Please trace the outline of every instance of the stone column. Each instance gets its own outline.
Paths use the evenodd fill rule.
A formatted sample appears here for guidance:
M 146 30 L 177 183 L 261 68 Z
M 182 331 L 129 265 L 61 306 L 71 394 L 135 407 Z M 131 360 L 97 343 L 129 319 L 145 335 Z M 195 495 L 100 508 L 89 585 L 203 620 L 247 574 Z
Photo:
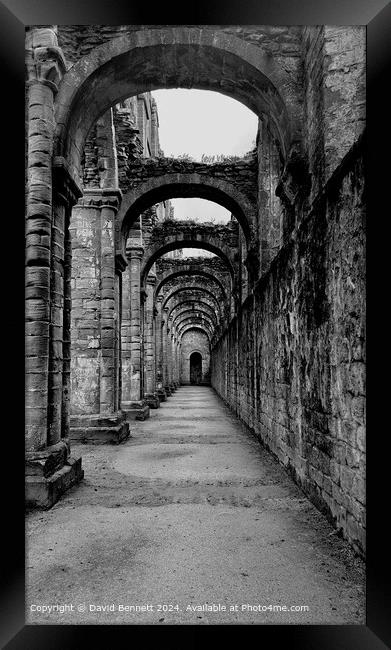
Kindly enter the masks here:
M 162 344 L 162 329 L 163 325 L 162 316 L 162 303 L 163 297 L 159 295 L 157 298 L 154 312 L 155 316 L 155 349 L 156 371 L 156 391 L 160 402 L 168 400 L 163 384 L 163 367 Z
M 130 297 L 130 351 L 131 355 L 130 360 L 130 372 L 125 378 L 123 375 L 123 382 L 126 387 L 123 392 L 121 407 L 126 414 L 128 419 L 145 420 L 149 415 L 149 407 L 143 398 L 142 391 L 141 342 L 141 308 L 140 285 L 140 274 L 141 260 L 144 253 L 144 249 L 139 243 L 135 244 L 130 239 L 130 244 L 126 247 L 126 252 L 129 268 L 130 285 L 123 288 L 124 292 L 128 290 Z M 129 398 L 124 401 L 124 397 Z
M 173 351 L 174 361 L 174 366 L 175 370 L 174 375 L 175 388 L 178 388 L 179 384 L 179 376 L 178 355 L 178 334 L 175 327 L 174 340 L 174 347 Z
M 175 358 L 175 327 L 172 323 L 171 328 L 171 354 L 172 364 L 171 362 L 172 368 L 172 385 L 175 391 L 176 389 L 176 384 L 175 377 L 176 373 Z
M 118 315 L 115 309 L 115 266 L 114 243 L 114 220 L 119 204 L 115 204 L 115 194 L 108 195 L 108 191 L 104 189 L 104 194 L 102 198 L 101 217 L 101 245 L 100 268 L 101 302 L 100 334 L 101 346 L 100 391 L 100 413 L 112 413 L 116 412 L 115 393 L 116 366 L 115 349 L 115 338 Z
M 260 217 L 259 221 L 259 268 L 261 275 L 267 271 L 272 261 L 282 246 L 283 207 L 277 189 L 280 179 L 280 164 L 278 151 L 271 133 L 267 118 L 263 117 L 259 122 L 258 139 L 258 208 Z M 287 164 L 285 169 L 289 169 L 291 164 Z
M 170 396 L 172 393 L 169 383 L 168 355 L 168 325 L 167 321 L 168 311 L 168 307 L 163 308 L 162 322 L 162 348 L 163 370 L 163 387 L 165 391 L 167 396 Z
M 62 373 L 63 355 L 62 346 L 64 285 L 59 266 L 64 265 L 64 241 L 65 211 L 71 209 L 69 205 L 60 210 L 53 210 L 53 196 L 56 205 L 58 196 L 53 190 L 52 158 L 55 125 L 54 116 L 54 100 L 60 80 L 66 69 L 64 56 L 58 46 L 55 25 L 28 29 L 26 37 L 27 97 L 26 110 L 27 116 L 26 257 L 26 365 L 25 369 L 26 385 L 26 456 L 26 504 L 30 507 L 51 507 L 65 490 L 82 479 L 81 459 L 70 458 L 69 440 L 62 438 Z M 53 306 L 50 301 L 57 292 L 56 302 Z M 76 195 L 80 192 L 79 188 L 74 184 Z M 71 197 L 65 196 L 66 202 Z
M 177 335 L 176 350 L 177 370 L 177 379 L 178 387 L 181 383 L 181 378 L 180 359 L 180 347 L 179 334 Z
M 253 288 L 259 277 L 260 270 L 259 251 L 257 246 L 254 246 L 248 250 L 246 258 L 244 260 L 244 265 L 247 270 L 247 292 L 250 293 L 253 289 Z
M 121 354 L 122 358 L 121 405 L 131 402 L 131 315 L 130 311 L 131 307 L 130 293 L 131 281 L 130 267 L 128 263 L 122 277 L 122 310 L 121 333 Z
M 177 386 L 178 387 L 180 383 L 178 355 L 178 333 L 176 333 L 175 340 L 175 348 L 174 348 L 176 368 L 176 375 L 175 379 Z
M 173 327 L 171 317 L 168 322 L 167 329 L 168 334 L 167 341 L 167 357 L 168 379 L 168 384 L 172 393 L 175 392 L 176 388 L 174 384 L 173 377 Z
M 75 224 L 72 228 L 74 243 L 74 267 L 72 273 L 75 286 L 72 317 L 72 348 L 71 371 L 72 388 L 70 437 L 81 442 L 103 443 L 119 443 L 129 437 L 129 427 L 124 414 L 118 407 L 119 374 L 118 335 L 120 320 L 118 293 L 119 274 L 123 269 L 126 263 L 119 264 L 115 254 L 115 218 L 122 196 L 119 189 L 86 189 L 83 198 L 74 211 Z
M 156 285 L 156 276 L 149 272 L 147 279 L 147 285 L 146 300 L 144 306 L 144 353 L 145 385 L 144 389 L 145 399 L 151 408 L 159 408 L 160 404 L 156 389 L 155 360 L 154 322 L 154 307 L 153 303 L 154 293 L 154 289 Z
M 177 363 L 177 367 L 178 385 L 182 384 L 181 383 L 181 370 L 180 363 L 181 365 L 180 345 L 179 336 L 178 334 L 176 349 Z
M 171 328 L 171 323 L 169 319 L 167 322 L 167 342 L 166 347 L 167 353 L 166 351 L 167 363 L 167 379 L 168 385 L 172 394 L 174 391 L 172 383 L 172 354 L 171 335 L 172 337 Z
M 70 221 L 72 206 L 76 203 L 81 191 L 71 177 L 67 169 L 65 159 L 56 157 L 53 164 L 53 209 L 55 224 L 52 237 L 51 302 L 51 350 L 49 368 L 49 409 L 51 424 L 49 428 L 49 439 L 51 444 L 55 444 L 61 439 L 69 439 L 70 421 L 71 363 L 71 313 L 72 303 L 71 288 L 72 266 L 72 240 L 70 226 Z

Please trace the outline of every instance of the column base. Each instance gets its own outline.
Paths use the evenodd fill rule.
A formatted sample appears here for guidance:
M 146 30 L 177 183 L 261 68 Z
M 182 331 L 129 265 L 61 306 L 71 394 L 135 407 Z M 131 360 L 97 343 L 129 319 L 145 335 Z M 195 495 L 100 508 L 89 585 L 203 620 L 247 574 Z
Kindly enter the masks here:
M 108 414 L 71 415 L 70 420 L 70 439 L 79 443 L 96 444 L 119 444 L 128 438 L 130 434 L 129 429 L 129 425 L 126 420 L 126 416 L 121 410 L 116 413 Z
M 172 392 L 171 387 L 170 385 L 166 385 L 164 388 L 165 391 L 167 396 L 171 396 Z
M 160 401 L 158 396 L 157 393 L 149 393 L 145 395 L 145 400 L 148 405 L 151 409 L 156 409 L 160 407 Z
M 121 404 L 121 410 L 125 413 L 127 421 L 132 421 L 136 420 L 139 421 L 143 421 L 150 417 L 150 408 L 144 399 L 139 401 L 127 402 Z
M 164 402 L 167 401 L 167 395 L 165 389 L 161 388 L 159 389 L 157 389 L 157 395 L 160 402 Z
M 25 502 L 27 509 L 49 509 L 57 502 L 62 494 L 82 480 L 84 476 L 81 457 L 70 457 L 69 441 L 64 440 L 39 452 L 26 452 Z
M 171 391 L 171 393 L 174 393 L 176 391 L 177 387 L 176 383 L 174 382 L 173 381 L 170 385 Z

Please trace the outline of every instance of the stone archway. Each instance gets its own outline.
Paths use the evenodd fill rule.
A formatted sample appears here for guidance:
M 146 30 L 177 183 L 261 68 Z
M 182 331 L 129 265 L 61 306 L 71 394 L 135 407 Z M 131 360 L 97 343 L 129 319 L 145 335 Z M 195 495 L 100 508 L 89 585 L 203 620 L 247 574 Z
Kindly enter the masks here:
M 167 252 L 181 248 L 199 248 L 212 252 L 223 260 L 230 274 L 232 282 L 232 290 L 236 284 L 235 261 L 234 257 L 237 250 L 237 239 L 229 227 L 223 226 L 207 226 L 203 224 L 197 224 L 191 225 L 187 222 L 174 221 L 169 223 L 165 222 L 156 226 L 150 239 L 148 248 L 142 261 L 141 272 L 141 286 L 145 285 L 148 274 L 155 261 Z
M 73 176 L 77 179 L 79 175 L 80 156 L 87 133 L 96 119 L 114 104 L 132 95 L 155 89 L 181 87 L 214 90 L 238 100 L 260 116 L 265 115 L 278 142 L 283 158 L 287 158 L 293 140 L 297 139 L 301 129 L 299 119 L 290 117 L 287 107 L 290 102 L 290 96 L 285 87 L 286 79 L 283 72 L 274 60 L 255 47 L 230 34 L 204 27 L 164 27 L 131 32 L 94 48 L 64 75 L 56 101 L 56 132 L 55 155 L 66 159 Z
M 234 165 L 232 165 L 232 180 L 229 182 L 221 177 L 222 172 L 221 165 L 205 165 L 194 163 L 185 163 L 174 160 L 155 163 L 164 171 L 170 165 L 172 169 L 170 173 L 154 175 L 154 165 L 148 164 L 142 169 L 143 162 L 136 166 L 134 172 L 136 176 L 141 174 L 140 169 L 148 177 L 137 184 L 133 181 L 134 186 L 124 195 L 117 218 L 117 231 L 120 236 L 116 246 L 121 251 L 121 239 L 126 239 L 128 231 L 143 212 L 153 205 L 168 199 L 193 197 L 206 199 L 224 207 L 234 215 L 242 228 L 246 243 L 248 247 L 256 235 L 257 204 L 255 195 L 251 199 L 239 188 L 244 176 L 238 175 Z M 181 168 L 200 169 L 190 173 L 178 172 L 174 169 L 178 164 Z M 252 169 L 250 178 L 255 181 L 252 186 L 256 187 L 256 178 Z M 225 164 L 224 175 L 228 175 Z
M 189 362 L 189 376 L 190 384 L 194 384 L 199 385 L 202 380 L 202 356 L 200 352 L 195 351 L 190 355 Z
M 163 291 L 165 286 L 173 281 L 182 278 L 186 279 L 186 281 L 190 282 L 194 280 L 196 282 L 198 277 L 208 282 L 215 290 L 218 297 L 222 303 L 226 303 L 228 299 L 228 286 L 225 286 L 217 276 L 211 273 L 191 265 L 180 265 L 184 267 L 177 271 L 170 271 L 166 273 L 160 273 L 160 282 L 156 285 L 155 294 L 155 299 Z M 228 268 L 227 270 L 227 276 L 228 274 Z

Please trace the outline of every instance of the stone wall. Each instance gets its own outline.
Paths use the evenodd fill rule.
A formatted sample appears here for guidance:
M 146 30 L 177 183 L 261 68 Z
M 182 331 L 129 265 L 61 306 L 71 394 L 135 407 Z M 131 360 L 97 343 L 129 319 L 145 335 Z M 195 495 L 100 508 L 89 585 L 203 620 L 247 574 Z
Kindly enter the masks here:
M 304 140 L 312 182 L 311 198 L 315 198 L 322 187 L 362 132 L 365 125 L 365 106 L 366 74 L 365 30 L 365 26 L 305 26 L 302 33 L 304 84 L 304 122 L 306 126 Z
M 206 182 L 210 178 L 227 182 L 248 198 L 252 203 L 256 203 L 257 197 L 256 193 L 257 171 L 257 157 L 255 152 L 232 162 L 226 161 L 215 163 L 194 162 L 180 159 L 164 157 L 135 160 L 128 168 L 127 183 L 123 181 L 121 188 L 124 192 L 135 188 L 149 179 L 172 174 L 198 174 L 205 178 Z
M 209 382 L 210 378 L 210 348 L 207 335 L 198 330 L 190 330 L 183 335 L 181 349 L 181 372 L 180 376 L 181 384 L 190 384 L 190 355 L 195 351 L 200 352 L 202 356 L 202 373 L 204 382 Z
M 307 495 L 343 532 L 358 552 L 363 553 L 365 548 L 365 482 L 364 385 L 365 381 L 364 322 L 364 198 L 362 144 L 356 145 L 330 179 L 323 194 L 303 220 L 294 238 L 282 248 L 223 336 L 212 351 L 212 385 L 237 414 L 291 473 Z
M 276 144 L 265 121 L 260 119 L 257 136 L 258 174 L 257 184 L 258 192 L 258 227 L 260 247 L 260 261 L 261 271 L 265 271 L 278 252 L 282 244 L 283 226 L 283 207 L 280 199 L 276 194 L 282 170 L 282 164 Z

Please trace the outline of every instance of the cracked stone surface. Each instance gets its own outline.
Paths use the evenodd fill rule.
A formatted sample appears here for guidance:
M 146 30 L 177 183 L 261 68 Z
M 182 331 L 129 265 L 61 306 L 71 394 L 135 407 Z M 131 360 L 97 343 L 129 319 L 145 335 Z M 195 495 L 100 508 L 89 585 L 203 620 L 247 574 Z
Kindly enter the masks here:
M 133 427 L 130 440 L 118 446 L 73 445 L 74 452 L 82 454 L 85 478 L 80 487 L 72 488 L 49 512 L 30 512 L 27 519 L 26 622 L 41 624 L 253 624 L 262 623 L 285 624 L 365 624 L 364 565 L 278 464 L 244 428 L 209 387 L 181 387 L 146 420 Z M 32 612 L 31 605 L 73 605 L 74 611 Z M 144 606 L 144 611 L 120 611 L 119 606 Z M 290 611 L 291 605 L 307 605 L 310 611 Z M 287 605 L 288 611 L 273 611 L 265 607 Z M 220 606 L 220 611 L 207 611 L 206 604 Z M 242 605 L 250 605 L 256 609 L 242 611 Z

